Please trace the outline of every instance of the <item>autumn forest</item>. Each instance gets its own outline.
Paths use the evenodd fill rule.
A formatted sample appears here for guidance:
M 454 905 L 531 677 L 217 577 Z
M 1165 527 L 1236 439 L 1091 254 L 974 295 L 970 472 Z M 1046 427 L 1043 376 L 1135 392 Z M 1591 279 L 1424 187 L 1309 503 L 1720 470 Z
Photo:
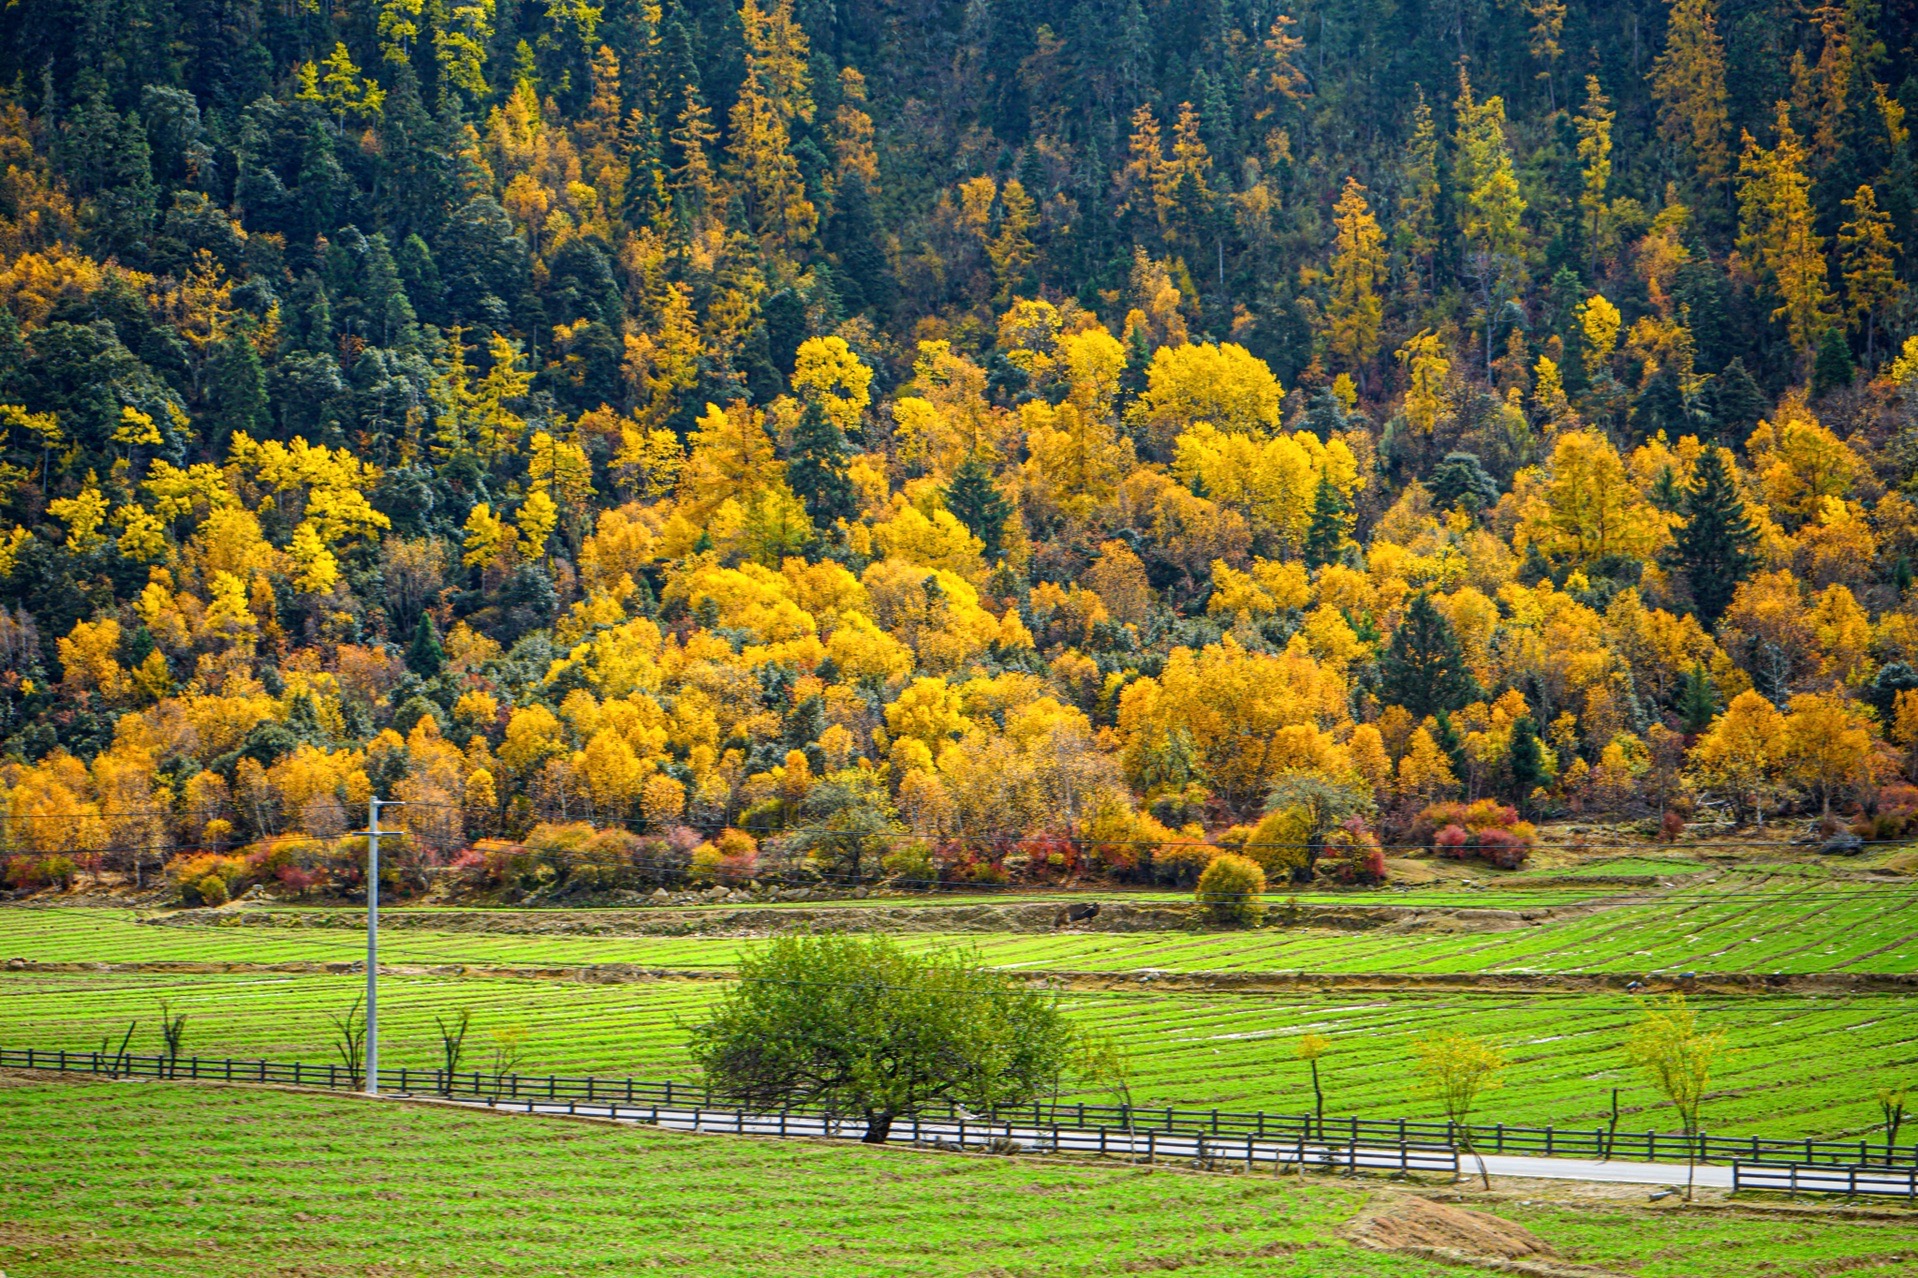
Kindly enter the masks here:
M 1272 882 L 1378 883 L 1390 851 L 1419 848 L 1516 869 L 1543 821 L 1583 817 L 1670 839 L 1689 827 L 1875 841 L 1918 831 L 1918 171 L 1918 13 L 1872 0 L 969 0 L 23 0 L 0 11 L 0 852 L 9 888 L 165 870 L 191 900 L 217 904 L 257 883 L 322 894 L 360 881 L 368 795 L 403 800 L 394 886 L 461 864 L 517 892 L 788 875 L 835 883 L 1190 883 L 1224 852 L 1242 853 Z

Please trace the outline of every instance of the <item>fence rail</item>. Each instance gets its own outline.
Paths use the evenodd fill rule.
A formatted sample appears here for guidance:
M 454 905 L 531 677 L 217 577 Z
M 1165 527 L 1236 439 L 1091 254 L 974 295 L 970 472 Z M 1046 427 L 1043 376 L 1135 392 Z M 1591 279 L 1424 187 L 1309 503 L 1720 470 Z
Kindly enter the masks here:
M 1898 1168 L 1879 1166 L 1855 1166 L 1851 1167 L 1753 1164 L 1734 1161 L 1733 1166 L 1733 1190 L 1768 1190 L 1792 1193 L 1835 1193 L 1853 1196 L 1901 1196 L 1918 1205 L 1918 1168 Z
M 1120 1131 L 1189 1143 L 1196 1138 L 1305 1149 L 1471 1149 L 1481 1153 L 1653 1162 L 1721 1162 L 1749 1168 L 1876 1168 L 1918 1175 L 1918 1145 L 1891 1147 L 1882 1142 L 1715 1136 L 1484 1124 L 1466 1126 L 1401 1119 L 1326 1118 L 1253 1112 L 1045 1102 L 975 1115 L 953 1105 L 932 1112 L 940 1124 L 1012 1125 L 1031 1131 Z M 706 1088 L 685 1083 L 592 1077 L 384 1067 L 378 1072 L 381 1090 L 510 1104 L 566 1102 L 664 1110 L 732 1113 Z M 364 1078 L 344 1064 L 122 1054 L 114 1052 L 0 1048 L 0 1065 L 109 1075 L 281 1084 L 359 1090 Z

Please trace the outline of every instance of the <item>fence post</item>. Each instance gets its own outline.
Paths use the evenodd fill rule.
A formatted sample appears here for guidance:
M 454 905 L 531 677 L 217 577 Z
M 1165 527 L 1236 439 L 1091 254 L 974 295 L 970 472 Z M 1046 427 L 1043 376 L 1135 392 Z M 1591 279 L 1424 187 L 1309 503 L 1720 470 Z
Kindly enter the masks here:
M 1148 1129 L 1148 1156 L 1147 1161 L 1149 1166 L 1153 1163 L 1155 1154 L 1156 1132 L 1152 1129 Z

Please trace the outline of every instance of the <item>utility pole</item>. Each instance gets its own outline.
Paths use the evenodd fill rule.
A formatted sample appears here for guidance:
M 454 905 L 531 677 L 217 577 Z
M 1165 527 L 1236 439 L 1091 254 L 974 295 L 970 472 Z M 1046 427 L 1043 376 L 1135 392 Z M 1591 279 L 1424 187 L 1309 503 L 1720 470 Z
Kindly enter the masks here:
M 379 888 L 379 815 L 382 808 L 403 805 L 371 796 L 369 802 L 367 889 L 367 942 L 365 1018 L 366 1047 L 365 1052 L 366 1078 L 365 1092 L 370 1096 L 378 1096 L 378 1038 L 377 1005 L 378 952 L 377 941 Z

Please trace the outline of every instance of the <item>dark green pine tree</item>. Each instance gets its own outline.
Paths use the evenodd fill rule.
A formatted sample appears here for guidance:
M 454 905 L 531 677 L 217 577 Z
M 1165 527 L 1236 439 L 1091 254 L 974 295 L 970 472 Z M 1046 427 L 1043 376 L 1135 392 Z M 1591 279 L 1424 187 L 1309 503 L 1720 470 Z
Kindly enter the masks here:
M 1695 734 L 1705 731 L 1710 725 L 1718 710 L 1718 699 L 1715 689 L 1702 665 L 1695 663 L 1684 677 L 1680 687 L 1676 705 L 1681 727 L 1688 733 Z
M 1849 387 L 1854 379 L 1855 367 L 1847 340 L 1837 326 L 1826 330 L 1819 343 L 1813 368 L 1812 387 L 1814 396 L 1822 396 L 1832 391 Z
M 847 472 L 849 450 L 844 435 L 817 404 L 808 404 L 794 429 L 791 459 L 788 464 L 787 479 L 792 490 L 802 501 L 817 527 L 829 529 L 837 519 L 852 517 L 857 511 L 855 493 Z
M 970 456 L 955 470 L 946 490 L 946 506 L 983 544 L 987 562 L 997 561 L 1002 551 L 1003 530 L 1012 508 L 993 483 L 990 471 L 977 454 Z
M 1508 757 L 1512 797 L 1522 815 L 1532 793 L 1545 778 L 1541 745 L 1532 719 L 1526 715 L 1515 722 Z
M 847 175 L 836 196 L 834 212 L 826 227 L 825 245 L 838 264 L 835 281 L 846 309 L 855 313 L 871 309 L 885 315 L 894 301 L 896 289 L 891 266 L 883 248 L 882 230 L 873 213 L 869 192 L 862 177 L 855 172 Z
M 1758 535 L 1746 515 L 1720 448 L 1707 448 L 1700 459 L 1692 485 L 1686 490 L 1683 513 L 1687 519 L 1676 534 L 1672 556 L 1690 583 L 1695 612 L 1706 625 L 1714 625 L 1732 599 L 1737 586 L 1756 564 L 1755 546 Z
M 409 669 L 423 678 L 431 678 L 439 673 L 444 664 L 445 657 L 439 634 L 430 614 L 422 611 L 406 655 L 406 663 Z
M 1468 703 L 1478 690 L 1467 668 L 1454 630 L 1425 593 L 1413 597 L 1380 663 L 1381 693 L 1385 703 L 1401 705 L 1417 719 L 1457 709 Z
M 210 370 L 211 431 L 212 441 L 217 451 L 223 453 L 228 439 L 239 430 L 257 436 L 272 425 L 264 366 L 245 327 L 235 327 L 216 347 Z
M 1721 438 L 1742 439 L 1767 411 L 1767 401 L 1762 391 L 1745 367 L 1742 358 L 1734 358 L 1711 382 L 1712 416 Z
M 1304 556 L 1308 567 L 1315 569 L 1336 560 L 1343 549 L 1354 523 L 1350 504 L 1335 484 L 1321 481 L 1317 486 L 1312 513 L 1304 545 Z

